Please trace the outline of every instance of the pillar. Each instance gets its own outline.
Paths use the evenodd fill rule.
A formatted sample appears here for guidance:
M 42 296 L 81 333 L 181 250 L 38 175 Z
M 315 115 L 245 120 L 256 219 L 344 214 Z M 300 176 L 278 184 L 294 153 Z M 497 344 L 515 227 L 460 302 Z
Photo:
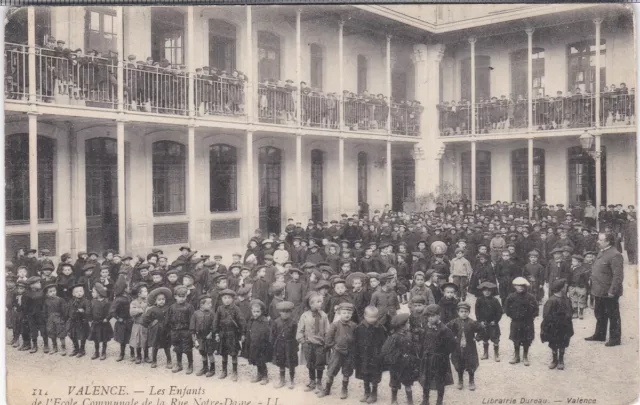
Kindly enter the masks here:
M 392 84 L 392 75 L 391 68 L 392 70 L 391 61 L 391 35 L 387 34 L 386 37 L 386 89 L 387 97 L 389 101 L 389 105 L 387 118 L 386 129 L 388 134 L 391 135 L 391 106 Z
M 343 37 L 344 25 L 344 21 L 340 19 L 339 23 L 338 38 L 338 54 L 339 65 L 338 69 L 339 79 L 339 98 L 340 102 L 339 119 L 339 126 L 340 130 L 344 130 L 344 98 L 343 94 L 344 88 L 344 44 Z
M 471 144 L 471 202 L 474 210 L 477 200 L 476 177 L 476 141 L 472 141 Z
M 28 164 L 29 170 L 29 225 L 30 243 L 32 249 L 38 249 L 38 177 L 37 164 L 38 160 L 37 153 L 38 124 L 37 119 L 37 114 L 29 112 L 28 115 L 28 124 L 29 132 L 28 136 L 29 158 Z M 32 7 L 29 8 L 31 11 Z
M 302 125 L 301 116 L 301 94 L 300 84 L 302 80 L 301 61 L 302 56 L 301 53 L 301 10 L 299 7 L 296 11 L 296 77 L 297 81 L 296 85 L 299 89 L 297 98 L 296 103 L 296 119 L 297 125 Z
M 245 187 L 247 194 L 247 204 L 246 227 L 249 231 L 249 235 L 253 235 L 254 225 L 253 219 L 257 208 L 253 196 L 254 176 L 253 131 L 247 131 L 246 138 L 246 168 L 247 182 Z
M 297 217 L 298 222 L 303 220 L 302 211 L 302 135 L 298 134 L 296 137 L 296 210 L 298 218 Z
M 600 128 L 601 124 L 600 108 L 601 86 L 601 73 L 600 75 L 601 63 L 600 58 L 601 28 L 602 18 L 597 18 L 593 20 L 595 25 L 595 40 L 596 44 L 595 65 L 595 98 L 596 96 L 595 105 L 595 126 Z M 596 149 L 598 151 L 600 150 Z
M 188 231 L 189 242 L 192 248 L 196 239 L 196 219 L 197 215 L 196 190 L 196 166 L 195 162 L 196 158 L 195 153 L 195 124 L 189 124 L 188 129 L 188 139 L 187 143 L 188 155 L 187 159 L 188 167 L 187 179 L 188 183 Z
M 188 108 L 188 115 L 193 117 L 195 114 L 195 80 L 194 76 L 195 72 L 195 51 L 196 53 L 195 35 L 194 6 L 187 6 L 187 60 L 188 82 L 188 98 L 187 102 Z
M 392 158 L 391 149 L 392 145 L 390 140 L 387 140 L 386 145 L 386 182 L 387 196 L 386 200 L 388 205 L 392 206 L 393 199 L 392 186 Z
M 67 122 L 68 134 L 69 164 L 70 170 L 69 185 L 70 207 L 71 205 L 70 220 L 71 235 L 70 246 L 70 253 L 75 258 L 79 249 L 78 232 L 78 223 L 79 203 L 80 197 L 78 194 L 78 170 L 77 137 L 75 129 L 71 122 Z
M 117 37 L 117 46 L 116 46 L 118 58 L 117 65 L 117 111 L 123 111 L 124 107 L 124 61 L 126 56 L 124 54 L 124 36 L 123 7 L 119 5 L 116 9 L 116 17 L 115 21 Z M 119 245 L 122 250 L 124 245 Z
M 29 90 L 29 97 L 28 99 L 30 103 L 36 103 L 36 68 L 35 33 L 35 8 L 31 6 L 27 8 L 28 20 L 28 68 Z
M 529 138 L 527 142 L 528 142 L 528 166 L 527 164 L 528 170 L 528 202 L 529 218 L 533 217 L 534 191 L 534 179 L 533 175 L 534 159 L 533 138 Z
M 601 151 L 601 136 L 598 132 L 595 136 L 595 154 L 596 152 L 595 161 L 595 171 L 596 193 L 596 199 L 595 203 L 598 211 L 601 204 L 602 199 L 601 190 L 602 181 L 601 174 L 601 159 L 600 155 Z M 599 228 L 599 221 L 597 221 L 597 225 Z
M 528 27 L 525 31 L 528 37 L 528 57 L 527 61 L 528 63 L 527 68 L 528 98 L 527 114 L 528 124 L 528 131 L 532 133 L 533 127 L 533 73 L 532 68 L 533 46 L 532 35 L 533 37 L 534 28 Z M 531 195 L 529 200 L 532 200 Z
M 246 58 L 246 62 L 245 71 L 248 72 L 248 79 L 245 85 L 245 93 L 247 97 L 247 100 L 245 104 L 245 109 L 248 122 L 252 122 L 254 117 L 254 110 L 256 103 L 256 95 L 258 78 L 253 73 L 255 72 L 253 58 L 253 33 L 252 10 L 252 6 L 246 6 L 246 42 L 245 46 Z M 250 235 L 254 235 L 252 231 Z
M 117 132 L 116 130 L 117 142 L 117 188 L 118 220 L 118 244 L 120 253 L 125 253 L 127 249 L 126 240 L 126 202 L 125 179 L 125 132 L 124 121 L 120 118 L 116 121 Z
M 476 120 L 475 115 L 476 93 L 476 75 L 475 68 L 476 70 L 475 55 L 475 49 L 476 37 L 470 37 L 468 40 L 470 44 L 470 52 L 471 88 L 471 119 L 471 132 L 474 136 L 476 133 Z
M 339 169 L 339 195 L 338 206 L 339 212 L 341 215 L 344 211 L 344 186 L 345 182 L 344 165 L 344 138 L 340 135 L 339 140 L 338 150 L 339 164 L 338 171 Z M 386 153 L 389 155 L 389 152 Z

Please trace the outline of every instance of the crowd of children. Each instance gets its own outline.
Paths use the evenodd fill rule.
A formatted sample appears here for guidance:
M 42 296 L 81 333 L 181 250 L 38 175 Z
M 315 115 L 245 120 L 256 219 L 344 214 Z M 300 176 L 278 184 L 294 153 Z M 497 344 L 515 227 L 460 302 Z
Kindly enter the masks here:
M 511 321 L 509 335 L 515 350 L 510 363 L 529 365 L 529 349 L 535 338 L 534 322 L 544 298 L 544 284 L 549 286 L 548 298 L 544 304 L 540 340 L 549 343 L 553 358 L 549 368 L 565 369 L 564 352 L 573 333 L 573 319 L 582 318 L 589 303 L 590 267 L 596 256 L 595 231 L 574 220 L 562 207 L 531 219 L 516 205 L 493 204 L 465 214 L 467 201 L 440 203 L 434 211 L 417 214 L 374 212 L 373 218 L 353 216 L 326 224 L 309 222 L 306 228 L 290 219 L 284 233 L 264 238 L 258 229 L 243 254 L 235 253 L 229 268 L 222 264 L 222 255 L 201 255 L 184 245 L 175 261 L 169 262 L 161 250 L 155 249 L 144 258 L 104 252 L 101 262 L 95 252 L 79 252 L 75 263 L 70 254 L 62 254 L 57 269 L 45 248 L 37 258 L 35 249 L 19 249 L 13 262 L 7 263 L 7 322 L 13 333 L 11 344 L 20 351 L 38 352 L 40 336 L 46 353 L 83 357 L 87 340 L 94 343 L 92 359 L 106 359 L 108 342 L 115 339 L 120 349 L 117 361 L 124 361 L 127 345 L 132 362 L 158 367 L 158 351 L 164 352 L 167 368 L 180 373 L 186 356 L 186 374 L 194 373 L 194 348 L 199 352 L 202 364 L 195 375 L 227 377 L 230 356 L 232 381 L 238 380 L 238 357 L 244 357 L 257 369 L 253 382 L 269 383 L 268 362 L 279 368 L 278 388 L 285 386 L 288 372 L 290 389 L 295 387 L 296 366 L 304 362 L 310 379 L 304 390 L 314 391 L 321 397 L 330 395 L 336 376 L 342 375 L 340 398 L 347 398 L 350 377 L 363 381 L 363 402 L 376 403 L 382 373 L 389 370 L 392 404 L 397 404 L 398 391 L 404 386 L 408 404 L 413 404 L 412 385 L 418 380 L 426 404 L 432 389 L 437 393 L 437 405 L 442 403 L 446 386 L 454 383 L 451 363 L 457 373 L 459 390 L 464 388 L 464 374 L 468 373 L 470 391 L 476 388 L 475 374 L 480 363 L 475 341 L 483 343 L 482 360 L 489 358 L 490 341 L 494 348 L 494 361 L 500 361 L 500 321 L 504 313 Z M 623 235 L 636 218 L 631 206 L 629 211 L 615 210 L 598 215 L 602 231 Z M 470 317 L 471 307 L 466 294 L 475 295 L 475 320 Z M 67 336 L 74 345 L 71 354 L 66 351 Z M 408 305 L 409 314 L 401 310 L 401 303 Z M 216 352 L 222 364 L 216 369 Z M 622 237 L 629 253 L 629 241 Z

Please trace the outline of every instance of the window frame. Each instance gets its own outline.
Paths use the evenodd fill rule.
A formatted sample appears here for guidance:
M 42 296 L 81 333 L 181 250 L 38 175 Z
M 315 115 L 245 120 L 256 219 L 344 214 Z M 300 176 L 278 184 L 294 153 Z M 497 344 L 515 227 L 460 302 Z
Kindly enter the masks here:
M 219 143 L 210 145 L 209 150 L 209 174 L 210 178 L 209 201 L 209 208 L 211 213 L 226 212 L 234 212 L 238 210 L 237 206 L 238 186 L 238 152 L 236 147 L 227 144 Z M 227 183 L 222 197 L 216 197 L 215 186 L 222 183 L 222 179 Z M 219 161 L 214 161 L 214 153 L 215 151 Z M 220 201 L 220 205 L 216 205 L 216 201 Z
M 186 146 L 179 142 L 167 140 L 162 140 L 152 143 L 152 208 L 153 216 L 186 215 L 186 167 L 187 161 L 186 150 Z M 177 174 L 172 174 L 182 182 L 172 188 L 178 192 L 172 192 L 171 175 L 170 170 L 177 170 Z M 170 151 L 170 147 L 178 147 L 180 151 L 180 155 L 173 155 Z M 158 185 L 162 183 L 163 187 L 162 190 L 158 190 Z M 162 209 L 158 208 L 161 203 L 167 208 Z M 171 201 L 176 195 L 178 199 L 177 202 Z M 171 207 L 176 203 L 179 207 Z M 160 148 L 165 149 L 160 152 Z M 161 158 L 161 162 L 156 160 Z
M 324 66 L 324 49 L 322 45 L 315 43 L 309 44 L 310 59 L 310 87 L 315 89 L 322 90 L 323 88 Z
M 514 97 L 521 95 L 526 99 L 529 93 L 528 88 L 528 49 L 521 49 L 511 53 L 510 57 L 511 87 L 511 95 Z M 545 95 L 545 49 L 540 47 L 532 49 L 532 73 L 533 79 L 532 88 L 534 97 Z M 535 82 L 538 81 L 539 85 L 537 87 Z M 524 91 L 519 90 L 524 89 Z
M 476 200 L 479 202 L 491 202 L 491 151 L 476 150 Z M 462 194 L 469 196 L 471 196 L 471 151 L 465 151 L 461 153 L 461 186 Z M 482 157 L 487 157 L 486 159 Z
M 258 31 L 258 71 L 259 81 L 262 82 L 266 80 L 281 80 L 282 70 L 281 64 L 282 60 L 282 40 L 280 36 L 270 31 Z M 274 58 L 272 59 L 267 58 L 270 52 L 274 52 Z M 266 58 L 261 58 L 260 53 L 264 52 Z
M 358 153 L 357 160 L 357 177 L 358 199 L 358 204 L 364 203 L 368 203 L 368 154 L 362 151 Z
M 576 146 L 567 148 L 567 199 L 570 204 L 581 204 L 590 199 L 595 205 L 596 199 L 595 174 L 595 162 L 593 158 L 584 152 L 580 146 Z M 606 206 L 607 198 L 607 191 L 606 147 L 602 145 L 601 164 L 601 200 L 600 204 Z M 583 172 L 580 184 L 585 183 L 592 186 L 593 195 L 587 195 L 584 199 L 580 200 L 576 198 L 579 194 L 577 191 L 578 185 L 577 170 L 571 170 L 578 164 L 582 164 L 586 166 L 582 168 Z M 572 187 L 575 190 L 572 192 Z
M 475 102 L 478 103 L 481 98 L 488 99 L 491 95 L 491 76 L 489 67 L 491 66 L 491 57 L 487 55 L 475 55 L 475 72 L 476 98 Z M 465 99 L 471 101 L 471 58 L 468 57 L 461 60 L 460 73 L 460 82 L 461 100 Z M 486 79 L 486 83 L 482 83 L 484 76 Z M 486 68 L 486 75 L 482 70 Z
M 576 42 L 567 45 L 567 91 L 574 92 L 576 87 L 580 87 L 581 83 L 585 85 L 580 89 L 584 94 L 586 89 L 591 94 L 595 93 L 595 60 L 593 60 L 593 66 L 591 63 L 596 54 L 596 48 L 595 39 L 588 39 Z M 600 67 L 600 76 L 601 92 L 606 86 L 606 39 L 601 38 L 600 45 L 600 56 L 601 60 Z M 589 77 L 581 81 L 577 81 L 572 79 L 575 74 L 580 71 L 578 66 L 571 66 L 574 60 L 579 61 L 575 64 L 580 64 L 580 60 L 587 57 L 589 61 L 588 71 L 582 73 Z M 572 53 L 572 48 L 577 49 L 581 46 L 586 46 L 585 50 Z
M 172 67 L 176 67 L 180 65 L 185 64 L 187 47 L 186 40 L 186 29 L 184 19 L 184 15 L 179 11 L 168 8 L 151 8 L 151 23 L 152 47 L 151 51 L 154 61 L 159 62 L 163 59 L 167 59 Z M 167 18 L 168 14 L 173 14 L 173 18 Z
M 523 202 L 529 198 L 524 197 L 528 194 L 528 148 L 519 148 L 511 151 L 511 161 L 510 170 L 512 181 L 512 201 L 517 202 Z M 534 148 L 533 152 L 533 170 L 534 174 L 533 179 L 534 183 L 533 188 L 534 196 L 539 196 L 543 202 L 546 197 L 546 151 L 542 148 Z M 518 187 L 519 181 L 523 181 L 527 188 L 522 188 L 523 195 L 518 195 L 519 191 L 522 187 Z M 516 165 L 518 165 L 518 172 L 515 171 Z
M 362 94 L 366 90 L 368 90 L 368 58 L 361 54 L 357 54 L 357 93 Z
M 95 49 L 100 51 L 104 55 L 116 51 L 117 49 L 118 34 L 115 26 L 116 24 L 116 11 L 110 8 L 94 7 L 85 7 L 85 26 L 84 49 L 87 51 Z M 107 47 L 104 37 L 107 31 L 105 31 L 105 16 L 109 16 L 111 19 L 111 28 L 112 32 L 108 32 L 111 37 L 111 46 Z M 98 22 L 99 26 L 97 31 L 91 29 L 91 16 L 92 12 L 98 14 L 99 21 Z M 100 39 L 98 44 L 92 44 L 91 33 L 96 32 Z
M 208 18 L 209 52 L 209 65 L 219 70 L 224 70 L 230 72 L 236 69 L 237 61 L 237 28 L 234 24 L 222 19 Z M 217 45 L 221 47 L 223 52 L 216 54 Z

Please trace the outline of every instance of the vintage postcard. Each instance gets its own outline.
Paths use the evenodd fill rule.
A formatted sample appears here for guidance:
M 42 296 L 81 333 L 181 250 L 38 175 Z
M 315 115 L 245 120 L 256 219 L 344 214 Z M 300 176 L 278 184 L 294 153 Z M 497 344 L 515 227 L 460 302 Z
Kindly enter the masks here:
M 637 229 L 636 14 L 631 5 L 579 4 L 408 4 L 119 6 L 112 4 L 7 7 L 4 11 L 4 140 L 6 403 L 13 405 L 242 405 L 361 404 L 421 405 L 586 404 L 621 405 L 635 403 L 639 390 Z

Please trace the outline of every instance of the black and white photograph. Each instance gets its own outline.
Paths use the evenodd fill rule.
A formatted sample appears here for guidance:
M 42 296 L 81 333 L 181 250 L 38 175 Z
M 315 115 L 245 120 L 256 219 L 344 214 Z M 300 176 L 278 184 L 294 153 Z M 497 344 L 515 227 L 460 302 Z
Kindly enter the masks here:
M 31 5 L 4 7 L 4 172 L 5 344 L 0 349 L 5 365 L 7 405 L 446 405 L 633 404 L 640 391 L 636 132 L 637 8 L 612 3 L 414 4 L 211 4 L 137 5 L 79 1 L 72 5 Z

